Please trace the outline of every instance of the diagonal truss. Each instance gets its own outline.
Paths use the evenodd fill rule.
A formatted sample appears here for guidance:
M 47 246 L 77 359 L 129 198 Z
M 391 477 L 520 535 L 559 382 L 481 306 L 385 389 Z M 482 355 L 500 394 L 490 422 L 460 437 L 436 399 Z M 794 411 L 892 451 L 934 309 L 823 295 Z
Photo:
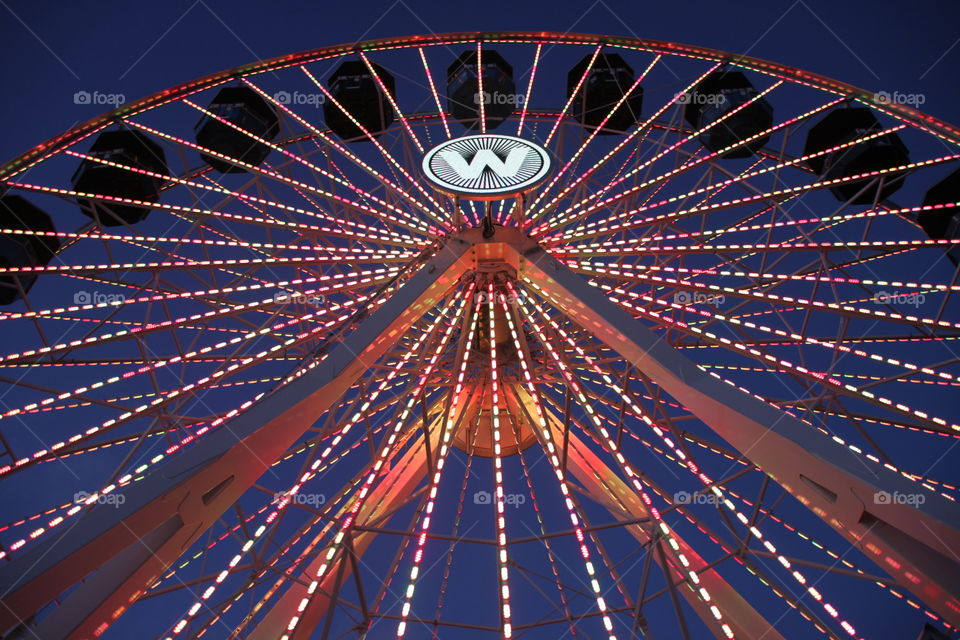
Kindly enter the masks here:
M 40 628 L 46 637 L 88 638 L 121 614 L 195 541 L 367 370 L 424 314 L 430 311 L 467 274 L 494 265 L 505 268 L 695 414 L 749 460 L 890 573 L 896 581 L 954 624 L 960 623 L 960 574 L 948 548 L 960 546 L 960 513 L 956 505 L 879 464 L 869 468 L 844 447 L 789 414 L 706 373 L 660 339 L 603 294 L 516 229 L 500 229 L 488 240 L 475 228 L 450 239 L 376 311 L 313 368 L 291 384 L 265 398 L 140 483 L 126 488 L 123 508 L 93 507 L 71 527 L 15 557 L 0 574 L 0 591 L 6 592 L 0 627 L 5 630 L 33 617 L 51 600 L 78 584 Z M 549 429 L 535 432 L 545 450 L 550 442 L 564 442 L 565 464 L 587 495 L 620 520 L 638 520 L 626 530 L 645 546 L 667 576 L 681 580 L 690 566 L 675 559 L 685 557 L 738 637 L 774 637 L 767 621 L 688 545 L 673 531 L 679 556 L 660 548 L 661 537 L 644 502 L 576 436 L 566 432 L 556 411 L 519 384 L 504 384 L 500 390 L 512 412 L 535 424 L 540 411 Z M 413 447 L 372 487 L 373 502 L 348 502 L 339 513 L 356 514 L 358 528 L 374 522 L 407 500 L 411 489 L 441 468 L 443 447 L 454 440 L 466 414 L 473 410 L 472 401 L 451 393 L 447 401 L 430 409 L 431 421 Z M 290 638 L 305 638 L 325 619 L 338 591 L 376 535 L 373 530 L 354 529 L 345 533 L 338 554 L 319 556 L 299 570 L 307 577 L 317 572 L 319 562 L 331 565 L 313 591 L 306 580 L 294 582 L 248 637 L 270 639 L 291 629 Z M 711 608 L 693 589 L 677 591 L 717 636 L 729 635 Z M 926 492 L 921 505 L 877 504 L 871 498 L 878 491 Z M 490 308 L 490 332 L 494 331 L 494 315 Z M 458 366 L 465 363 L 462 344 Z

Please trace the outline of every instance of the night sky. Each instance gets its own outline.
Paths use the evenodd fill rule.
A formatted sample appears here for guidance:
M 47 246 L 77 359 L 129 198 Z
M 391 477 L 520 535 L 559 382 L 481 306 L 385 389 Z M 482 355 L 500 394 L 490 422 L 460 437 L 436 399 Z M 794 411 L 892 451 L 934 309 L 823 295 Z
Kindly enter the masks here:
M 2 116 L 9 125 L 0 143 L 0 156 L 8 160 L 41 142 L 108 109 L 106 105 L 76 104 L 75 94 L 121 95 L 128 101 L 227 68 L 287 53 L 354 41 L 412 34 L 464 31 L 534 30 L 622 35 L 694 44 L 766 59 L 819 73 L 866 89 L 923 96 L 919 109 L 956 125 L 960 120 L 957 68 L 960 64 L 960 3 L 937 0 L 888 1 L 828 0 L 749 2 L 574 2 L 530 2 L 526 0 L 489 0 L 479 3 L 451 2 L 259 2 L 173 1 L 151 4 L 100 1 L 76 3 L 0 1 L 3 93 Z M 130 638 L 153 627 L 142 620 L 122 622 Z M 887 637 L 912 639 L 920 629 L 912 622 Z M 871 603 L 865 602 L 850 618 L 871 617 Z M 478 567 L 491 560 L 479 556 L 471 561 Z M 385 627 L 370 638 L 391 637 Z M 747 599 L 770 596 L 745 590 Z M 451 606 L 468 611 L 471 605 L 460 602 Z M 328 478 L 332 486 L 348 478 Z M 521 470 L 514 459 L 512 469 L 519 476 Z M 459 638 L 454 632 L 442 638 Z

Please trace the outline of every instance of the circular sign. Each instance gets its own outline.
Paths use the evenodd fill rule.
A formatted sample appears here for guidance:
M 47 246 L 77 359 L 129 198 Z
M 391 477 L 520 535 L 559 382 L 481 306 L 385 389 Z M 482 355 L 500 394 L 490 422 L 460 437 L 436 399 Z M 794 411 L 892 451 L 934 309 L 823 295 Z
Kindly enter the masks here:
M 519 137 L 497 134 L 481 134 L 462 137 L 446 141 L 429 150 L 421 162 L 426 178 L 438 189 L 449 194 L 469 199 L 485 200 L 505 198 L 531 189 L 543 180 L 549 172 L 551 163 L 549 154 L 543 147 Z

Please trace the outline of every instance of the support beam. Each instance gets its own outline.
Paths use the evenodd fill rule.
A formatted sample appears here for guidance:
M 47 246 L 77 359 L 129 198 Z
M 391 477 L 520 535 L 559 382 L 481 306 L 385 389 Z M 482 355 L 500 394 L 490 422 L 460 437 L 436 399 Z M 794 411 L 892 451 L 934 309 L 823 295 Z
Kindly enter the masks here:
M 38 611 L 73 585 L 84 580 L 55 611 L 42 621 L 44 638 L 93 638 L 115 620 L 229 508 L 316 420 L 426 312 L 432 309 L 471 266 L 472 241 L 453 237 L 380 308 L 331 351 L 324 363 L 267 397 L 192 446 L 140 482 L 127 486 L 122 505 L 97 505 L 77 517 L 77 521 L 13 559 L 0 570 L 0 635 L 23 622 L 32 620 Z
M 635 366 L 853 544 L 920 599 L 954 625 L 960 626 L 960 505 L 878 464 L 873 464 L 811 426 L 709 374 L 663 341 L 658 335 L 607 299 L 605 295 L 529 240 L 519 239 L 512 244 L 520 258 L 520 276 L 538 287 L 544 298 Z M 879 492 L 923 497 L 918 506 L 874 499 Z
M 578 480 L 590 499 L 606 508 L 614 517 L 621 520 L 652 519 L 646 506 L 632 488 L 627 484 L 594 453 L 592 449 L 575 434 L 566 430 L 563 419 L 556 415 L 550 407 L 544 405 L 543 409 L 555 443 L 567 434 L 569 445 L 568 452 L 567 471 Z M 724 614 L 724 619 L 732 628 L 737 638 L 763 638 L 767 640 L 784 640 L 783 636 L 713 568 L 675 531 L 671 534 L 678 542 L 680 549 L 690 562 L 690 568 L 698 573 L 702 586 L 709 591 L 714 602 Z M 650 525 L 632 524 L 624 528 L 641 543 L 648 546 L 647 553 L 654 553 L 653 560 L 660 566 L 667 581 L 683 580 L 683 576 L 656 551 Z M 690 589 L 682 588 L 678 592 L 716 638 L 727 638 L 706 603 Z M 535 415 L 533 401 L 525 389 L 517 385 L 514 390 L 528 415 Z
M 417 439 L 399 459 L 395 460 L 386 474 L 375 486 L 358 513 L 355 527 L 371 526 L 403 504 L 427 476 L 427 472 L 433 461 L 428 461 L 427 450 L 436 455 L 440 448 L 440 438 L 446 417 L 444 409 L 445 403 L 441 401 L 431 408 L 430 442 L 425 441 L 423 432 L 416 435 Z M 316 574 L 319 566 L 324 562 L 325 554 L 321 552 L 298 573 L 299 580 L 293 580 L 270 610 L 251 632 L 245 636 L 246 640 L 275 640 L 285 632 L 288 621 L 297 614 L 301 619 L 291 638 L 295 640 L 307 640 L 335 603 L 328 595 L 335 585 L 335 572 L 328 572 L 321 581 L 316 593 L 305 610 L 298 612 L 299 603 L 308 595 L 308 586 Z M 354 529 L 351 534 L 355 557 L 361 558 L 379 533 Z M 342 521 L 353 503 L 352 499 L 342 509 L 336 520 Z M 462 404 L 454 423 L 459 425 L 463 413 Z M 347 568 L 347 576 L 352 569 Z

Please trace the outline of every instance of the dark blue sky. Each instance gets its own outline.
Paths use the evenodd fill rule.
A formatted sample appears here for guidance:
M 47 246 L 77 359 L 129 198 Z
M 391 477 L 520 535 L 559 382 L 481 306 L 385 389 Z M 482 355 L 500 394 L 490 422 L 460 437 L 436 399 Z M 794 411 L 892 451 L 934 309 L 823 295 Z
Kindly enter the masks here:
M 957 122 L 957 68 L 960 63 L 960 3 L 944 0 L 915 0 L 908 2 L 857 0 L 784 0 L 753 2 L 657 2 L 602 0 L 595 2 L 533 2 L 517 0 L 489 0 L 479 3 L 402 0 L 343 2 L 278 1 L 273 3 L 205 0 L 144 3 L 106 1 L 69 3 L 29 0 L 5 0 L 0 8 L 4 54 L 0 69 L 4 83 L 3 118 L 12 125 L 0 141 L 0 155 L 5 160 L 73 125 L 107 110 L 103 105 L 74 105 L 73 95 L 77 90 L 125 95 L 128 101 L 185 81 L 243 63 L 290 52 L 363 39 L 429 32 L 477 30 L 554 30 L 629 35 L 696 44 L 761 57 L 828 75 L 869 89 L 924 94 L 923 110 L 952 122 Z
M 547 30 L 629 35 L 701 45 L 763 58 L 824 74 L 868 89 L 924 96 L 919 109 L 958 124 L 957 68 L 960 63 L 960 2 L 943 0 L 882 1 L 856 0 L 782 0 L 755 2 L 681 2 L 605 1 L 575 3 L 562 0 L 487 0 L 481 3 L 387 0 L 324 2 L 291 1 L 261 2 L 200 0 L 174 1 L 152 4 L 99 0 L 82 3 L 0 0 L 0 33 L 5 53 L 0 64 L 4 85 L 3 117 L 9 124 L 0 144 L 0 161 L 7 160 L 74 125 L 108 110 L 111 105 L 75 104 L 75 93 L 122 94 L 128 101 L 230 67 L 291 52 L 365 39 L 431 32 L 490 30 Z M 869 618 L 868 612 L 856 611 L 854 617 Z

